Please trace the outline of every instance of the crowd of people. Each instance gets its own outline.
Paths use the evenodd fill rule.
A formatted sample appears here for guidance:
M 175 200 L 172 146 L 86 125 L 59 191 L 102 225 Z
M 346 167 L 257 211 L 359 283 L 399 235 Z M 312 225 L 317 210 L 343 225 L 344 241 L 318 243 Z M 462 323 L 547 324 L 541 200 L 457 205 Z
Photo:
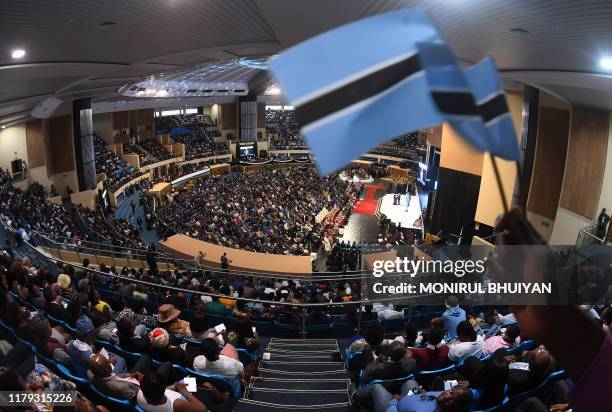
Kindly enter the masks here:
M 175 143 L 181 143 L 185 145 L 185 157 L 188 159 L 192 159 L 215 155 L 227 154 L 229 151 L 224 143 L 215 142 L 212 136 L 206 131 L 194 131 L 187 134 L 173 136 L 171 140 Z
M 155 130 L 159 132 L 168 131 L 175 128 L 185 128 L 194 129 L 215 127 L 216 125 L 215 121 L 207 114 L 181 114 L 177 115 L 173 115 L 156 117 L 154 119 Z
M 139 159 L 139 163 L 141 167 L 155 162 L 156 158 L 146 152 L 141 148 L 137 145 L 132 143 L 123 143 L 123 150 L 124 154 L 130 154 L 137 155 Z
M 47 193 L 41 185 L 34 183 L 25 191 L 8 184 L 11 179 L 11 174 L 0 169 L 0 188 L 4 188 L 0 193 L 0 221 L 10 229 L 19 244 L 22 240 L 30 240 L 34 230 L 65 241 L 69 239 L 76 241 L 87 238 L 86 234 L 80 233 L 69 212 L 61 205 L 47 201 Z
M 332 209 L 336 207 L 349 215 L 353 204 L 359 194 L 360 186 L 350 184 L 337 178 L 337 173 L 323 178 L 311 167 L 280 169 L 258 171 L 246 174 L 234 173 L 197 182 L 188 190 L 182 191 L 170 202 L 162 206 L 157 214 L 173 231 L 225 246 L 259 252 L 279 254 L 309 255 L 312 250 L 317 250 L 326 225 L 315 221 L 315 217 L 322 208 Z
M 170 155 L 170 153 L 165 146 L 160 143 L 155 137 L 150 139 L 142 140 L 138 144 L 143 148 L 149 153 L 157 160 L 168 158 Z
M 110 150 L 105 142 L 100 138 L 94 135 L 94 148 L 96 171 L 97 174 L 106 174 L 106 183 L 111 190 L 117 189 L 121 186 L 137 176 L 137 170 L 132 166 L 117 156 Z
M 425 146 L 419 145 L 418 133 L 412 133 L 397 137 L 389 141 L 375 147 L 367 153 L 412 160 L 416 162 L 424 162 L 425 158 Z
M 295 114 L 293 110 L 276 110 L 266 109 L 266 127 L 268 136 L 270 136 L 270 148 L 273 150 L 292 149 L 296 150 L 301 149 L 308 149 L 304 139 L 300 132 L 300 126 L 295 118 Z

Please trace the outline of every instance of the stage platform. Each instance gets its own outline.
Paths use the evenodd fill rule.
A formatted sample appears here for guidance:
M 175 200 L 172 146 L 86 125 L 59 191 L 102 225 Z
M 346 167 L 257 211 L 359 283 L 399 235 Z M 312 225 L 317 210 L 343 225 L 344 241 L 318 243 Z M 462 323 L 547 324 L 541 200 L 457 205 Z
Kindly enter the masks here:
M 408 205 L 408 195 L 401 195 L 400 205 L 393 205 L 394 194 L 387 194 L 382 198 L 379 210 L 379 214 L 384 214 L 389 219 L 397 225 L 400 224 L 404 228 L 422 229 L 422 223 L 421 226 L 414 226 L 415 221 L 421 217 L 421 206 L 419 196 L 412 196 Z

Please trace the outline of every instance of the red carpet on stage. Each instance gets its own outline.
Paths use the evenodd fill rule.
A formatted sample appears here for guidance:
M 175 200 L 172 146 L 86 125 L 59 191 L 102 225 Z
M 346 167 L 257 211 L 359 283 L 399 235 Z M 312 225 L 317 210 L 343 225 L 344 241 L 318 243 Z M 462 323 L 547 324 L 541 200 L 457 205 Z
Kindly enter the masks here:
M 376 185 L 371 185 L 365 184 L 365 194 L 364 198 L 358 201 L 353 208 L 352 213 L 356 214 L 375 215 L 378 201 L 375 197 L 376 191 L 384 189 L 384 186 Z

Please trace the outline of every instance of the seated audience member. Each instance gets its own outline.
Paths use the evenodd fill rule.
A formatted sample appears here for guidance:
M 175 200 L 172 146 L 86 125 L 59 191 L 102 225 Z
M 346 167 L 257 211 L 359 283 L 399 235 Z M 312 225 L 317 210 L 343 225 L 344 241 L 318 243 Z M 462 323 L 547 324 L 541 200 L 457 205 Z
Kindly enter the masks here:
M 482 336 L 478 336 L 469 321 L 463 321 L 458 324 L 456 329 L 458 341 L 449 345 L 449 351 L 448 358 L 454 362 L 460 362 L 470 356 L 481 357 L 484 346 L 484 341 Z
M 92 385 L 101 392 L 107 395 L 121 399 L 126 399 L 130 400 L 136 397 L 140 389 L 140 382 L 144 376 L 151 372 L 151 359 L 149 355 L 143 355 L 128 373 L 118 374 L 114 374 L 112 365 L 109 360 L 100 354 L 95 354 L 89 358 L 87 376 Z M 157 368 L 157 373 L 162 376 L 165 385 L 170 385 L 174 383 L 172 378 L 173 374 L 172 366 L 168 361 Z
M 238 375 L 244 375 L 244 366 L 240 361 L 235 358 L 222 354 L 218 344 L 214 339 L 208 338 L 201 343 L 201 355 L 196 357 L 193 362 L 193 368 L 197 371 L 223 376 L 229 379 L 233 379 Z
M 208 321 L 203 314 L 196 314 L 190 323 L 190 328 L 193 339 L 199 340 L 203 340 L 209 337 L 214 337 L 214 329 L 210 330 Z
M 156 372 L 152 372 L 145 375 L 140 383 L 140 390 L 137 395 L 137 405 L 147 412 L 207 412 L 207 407 L 199 399 L 187 390 L 185 384 L 176 382 L 172 388 L 168 388 L 165 378 L 160 374 Z M 207 388 L 214 390 L 214 386 L 208 382 Z
M 178 318 L 181 313 L 182 312 L 170 304 L 164 304 L 159 307 L 159 312 L 157 316 L 158 326 L 168 331 L 169 333 L 184 336 L 191 337 L 192 335 L 189 326 L 189 322 Z
M 415 380 L 410 380 L 403 384 L 399 395 L 393 395 L 380 384 L 374 385 L 371 392 L 371 403 L 373 412 L 466 412 L 470 410 L 474 403 L 475 395 L 471 389 L 458 385 L 452 389 L 441 392 L 437 391 L 419 393 L 419 385 Z
M 146 332 L 146 328 L 142 325 L 135 326 L 133 321 L 125 316 L 117 322 L 117 334 L 120 346 L 124 350 L 129 352 L 144 353 L 149 352 L 150 344 L 149 338 Z
M 89 366 L 89 360 L 96 352 L 101 353 L 93 345 L 95 340 L 96 332 L 95 330 L 84 338 L 71 340 L 67 345 L 66 350 L 70 358 L 70 366 L 77 376 L 84 378 L 87 378 L 87 373 Z M 122 358 L 113 354 L 109 353 L 107 358 L 112 367 L 113 373 L 120 374 L 127 371 L 125 360 Z
M 367 349 L 371 350 L 373 352 L 380 352 L 385 341 L 384 336 L 384 327 L 379 324 L 372 324 L 368 325 L 364 333 L 364 337 L 360 337 L 352 342 L 349 347 L 349 352 L 362 352 Z
M 259 347 L 257 334 L 253 330 L 253 326 L 250 320 L 246 319 L 241 319 L 234 322 L 227 334 L 228 343 L 237 348 L 243 348 L 252 353 L 257 351 Z
M 366 382 L 379 379 L 385 380 L 398 378 L 407 376 L 415 370 L 416 361 L 414 359 L 406 357 L 406 350 L 401 342 L 396 341 L 389 344 L 389 357 L 382 355 L 378 357 L 367 365 L 364 371 L 363 380 Z
M 110 310 L 106 307 L 102 313 L 94 310 L 90 312 L 90 317 L 95 328 L 97 329 L 98 333 L 96 337 L 103 340 L 108 341 L 114 344 L 118 343 L 119 339 L 117 335 L 117 327 L 116 322 L 112 319 Z
M 512 324 L 507 327 L 505 331 L 502 335 L 493 336 L 485 340 L 484 345 L 483 354 L 486 355 L 491 354 L 495 352 L 499 349 L 511 349 L 520 343 L 520 327 L 516 324 Z
M 552 372 L 556 369 L 556 363 L 548 351 L 548 350 L 541 346 L 533 350 L 525 353 L 520 359 L 523 362 L 511 363 L 508 379 L 508 384 L 509 394 L 517 394 L 535 388 L 541 384 L 548 376 Z M 528 368 L 521 367 L 523 363 L 527 363 Z
M 432 327 L 429 332 L 429 338 L 427 343 L 424 348 L 411 349 L 411 356 L 416 360 L 416 369 L 421 371 L 434 370 L 440 369 L 448 366 L 449 361 L 448 357 L 449 347 L 443 342 L 444 330 L 439 327 Z
M 399 341 L 403 343 L 407 348 L 412 348 L 421 344 L 422 342 L 422 337 L 419 332 L 415 325 L 408 323 L 404 323 L 404 335 L 397 336 L 393 341 Z
M 445 340 L 449 341 L 457 338 L 457 326 L 462 322 L 466 320 L 466 313 L 463 309 L 458 306 L 458 298 L 455 296 L 449 296 L 446 300 L 446 305 L 447 309 L 442 315 L 442 317 L 446 334 Z
M 192 362 L 187 356 L 184 350 L 180 346 L 170 345 L 170 335 L 165 329 L 159 328 L 154 328 L 148 335 L 150 343 L 150 353 L 152 357 L 159 361 L 167 361 L 173 364 L 177 364 L 185 366 L 190 366 Z
M 373 305 L 366 305 L 363 307 L 363 311 L 361 320 L 364 321 L 371 321 L 378 320 L 378 315 L 377 313 L 373 313 Z
M 496 351 L 490 360 L 483 362 L 479 359 L 475 357 L 470 357 L 466 359 L 460 370 L 464 377 L 468 379 L 470 387 L 478 390 L 478 409 L 486 409 L 501 404 L 505 396 L 505 389 L 509 371 L 506 359 L 507 354 L 504 349 Z
M 52 328 L 46 317 L 42 315 L 36 315 L 29 319 L 26 327 L 28 338 L 43 355 L 53 358 L 58 361 L 65 359 L 66 343 L 66 337 L 63 332 L 64 331 L 57 328 Z
M 224 316 L 228 315 L 229 312 L 226 306 L 220 303 L 218 297 L 212 297 L 212 301 L 207 303 L 206 306 L 206 313 L 212 315 L 220 316 Z
M 58 320 L 65 322 L 70 322 L 70 315 L 66 308 L 63 305 L 63 300 L 61 296 L 56 294 L 51 286 L 47 286 L 44 290 L 43 295 L 45 299 L 45 304 L 43 308 L 49 315 Z
M 77 296 L 77 300 L 81 306 L 85 306 L 89 303 L 90 287 L 89 281 L 86 277 L 77 281 L 77 291 L 76 289 Z
M 60 274 L 57 279 L 57 286 L 56 293 L 66 299 L 73 301 L 77 299 L 77 293 L 71 285 L 71 279 L 68 275 L 64 274 Z

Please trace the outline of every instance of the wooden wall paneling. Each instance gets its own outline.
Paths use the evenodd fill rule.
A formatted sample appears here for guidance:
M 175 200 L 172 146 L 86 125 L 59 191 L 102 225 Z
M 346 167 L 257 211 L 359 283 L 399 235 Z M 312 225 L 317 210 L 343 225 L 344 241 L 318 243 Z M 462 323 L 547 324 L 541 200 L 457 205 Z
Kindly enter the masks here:
M 26 123 L 26 141 L 27 147 L 28 167 L 31 169 L 45 165 L 45 160 L 42 119 L 37 119 L 36 120 L 32 120 Z
M 539 114 L 538 132 L 536 146 L 536 154 L 529 197 L 527 206 L 527 210 L 552 220 L 555 220 L 562 188 L 568 144 L 570 121 L 570 112 L 563 109 L 541 106 Z
M 237 128 L 237 105 L 238 104 L 234 103 L 221 104 L 222 120 L 222 125 L 221 130 L 231 130 Z
M 140 124 L 138 123 L 139 117 L 139 111 L 137 110 L 127 111 L 129 118 L 129 126 L 127 127 L 134 128 L 138 128 L 136 127 Z
M 576 213 L 589 219 L 593 219 L 596 213 L 602 185 L 605 165 L 609 132 L 609 112 L 581 107 L 573 107 L 572 114 L 570 136 L 565 174 L 560 206 Z
M 47 163 L 47 174 L 50 176 L 75 170 L 74 148 L 73 144 L 72 127 L 72 115 L 65 115 L 49 119 L 49 132 L 45 147 Z

